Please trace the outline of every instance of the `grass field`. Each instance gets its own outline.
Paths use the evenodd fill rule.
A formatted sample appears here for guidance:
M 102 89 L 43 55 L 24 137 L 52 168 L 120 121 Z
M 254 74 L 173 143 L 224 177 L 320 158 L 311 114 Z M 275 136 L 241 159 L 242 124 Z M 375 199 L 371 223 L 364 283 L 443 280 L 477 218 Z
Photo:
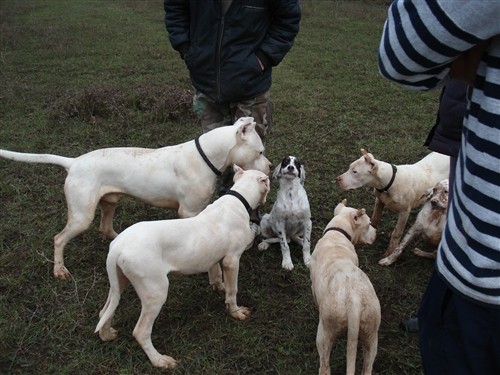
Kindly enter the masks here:
M 71 0 L 4 0 L 0 1 L 0 149 L 74 156 L 99 148 L 121 146 L 156 147 L 180 143 L 194 138 L 201 130 L 190 110 L 191 89 L 187 71 L 178 55 L 168 44 L 161 0 Z M 388 1 L 342 1 L 302 0 L 303 16 L 296 44 L 273 75 L 274 125 L 266 146 L 266 155 L 275 163 L 291 153 L 304 161 L 307 174 L 306 185 L 313 215 L 313 247 L 333 214 L 334 206 L 345 197 L 350 205 L 372 211 L 374 197 L 368 189 L 342 193 L 333 182 L 359 154 L 360 147 L 371 151 L 376 158 L 397 164 L 414 163 L 429 152 L 422 144 L 435 118 L 438 92 L 412 93 L 382 79 L 377 72 L 376 54 Z M 65 172 L 58 166 L 17 163 L 1 159 L 0 170 L 0 374 L 158 374 L 131 334 L 141 307 L 132 287 L 125 291 L 113 324 L 121 332 L 116 342 L 104 343 L 93 333 L 108 290 L 105 261 L 110 240 L 100 238 L 97 217 L 89 230 L 66 246 L 66 263 L 73 276 L 68 282 L 52 278 L 53 238 L 65 225 L 66 207 L 63 191 Z M 281 254 L 278 245 L 260 253 L 255 246 L 243 254 L 241 261 L 238 301 L 252 310 L 250 320 L 237 322 L 226 315 L 223 296 L 209 290 L 207 275 L 172 276 L 169 297 L 153 329 L 153 341 L 158 349 L 180 361 L 174 374 L 239 375 L 296 375 L 317 373 L 318 363 L 315 340 L 318 315 L 311 296 L 308 269 L 301 263 L 301 250 L 292 244 L 293 272 L 281 270 Z M 359 248 L 360 267 L 370 276 L 382 305 L 382 323 L 379 335 L 379 348 L 374 367 L 375 374 L 422 374 L 417 336 L 399 330 L 399 320 L 415 313 L 434 264 L 406 252 L 392 268 L 378 266 L 397 216 L 386 212 L 375 244 Z M 119 231 L 138 221 L 175 217 L 175 213 L 148 206 L 132 199 L 122 199 L 114 224 Z M 345 372 L 345 339 L 340 339 L 334 349 L 331 360 L 333 373 Z M 274 184 L 263 212 L 271 209 L 277 189 Z

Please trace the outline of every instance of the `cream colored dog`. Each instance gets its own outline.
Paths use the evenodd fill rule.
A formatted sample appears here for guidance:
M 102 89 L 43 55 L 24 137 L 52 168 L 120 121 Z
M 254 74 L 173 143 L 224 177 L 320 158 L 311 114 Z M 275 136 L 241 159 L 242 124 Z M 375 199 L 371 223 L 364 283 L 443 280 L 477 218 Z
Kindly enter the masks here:
M 437 248 L 440 242 L 446 221 L 448 203 L 449 185 L 448 178 L 437 183 L 433 189 L 428 189 L 424 195 L 425 202 L 418 214 L 414 224 L 410 228 L 407 233 L 392 254 L 387 257 L 380 260 L 379 264 L 387 266 L 392 264 L 397 260 L 404 250 L 415 238 L 420 237 L 427 243 L 435 248 L 433 252 L 428 252 L 415 248 L 413 251 L 416 255 L 427 258 L 436 259 Z
M 64 188 L 68 209 L 68 220 L 65 228 L 54 237 L 54 277 L 63 279 L 70 275 L 64 264 L 64 248 L 71 239 L 88 229 L 94 217 L 97 205 L 101 210 L 100 231 L 107 237 L 113 238 L 117 235 L 113 227 L 113 218 L 118 199 L 123 195 L 129 195 L 155 206 L 177 210 L 179 217 L 183 218 L 195 216 L 204 209 L 211 200 L 218 174 L 235 163 L 245 169 L 256 169 L 269 174 L 271 163 L 263 156 L 264 146 L 255 129 L 256 124 L 250 116 L 238 120 L 234 125 L 218 128 L 202 135 L 197 139 L 182 144 L 155 149 L 137 148 L 112 148 L 96 150 L 75 158 L 70 158 L 47 154 L 29 154 L 0 150 L 0 157 L 22 162 L 56 164 L 64 167 L 68 172 Z
M 361 341 L 363 348 L 363 374 L 367 375 L 371 374 L 378 347 L 378 334 L 381 318 L 381 311 L 380 304 L 374 289 L 368 277 L 358 266 L 358 258 L 354 246 L 363 243 L 370 244 L 374 242 L 376 235 L 376 230 L 370 224 L 370 219 L 366 214 L 364 209 L 347 208 L 345 199 L 335 207 L 333 218 L 326 227 L 322 238 L 317 242 L 311 258 L 310 267 L 310 275 L 313 296 L 319 310 L 319 322 L 317 330 L 316 343 L 320 360 L 319 375 L 330 375 L 330 355 L 334 342 L 341 333 L 347 330 L 347 367 L 346 374 L 354 374 L 357 354 L 358 336 Z
M 362 187 L 370 187 L 375 189 L 375 205 L 371 220 L 373 226 L 377 227 L 381 219 L 383 209 L 386 205 L 392 212 L 398 213 L 398 220 L 395 228 L 392 232 L 389 244 L 384 256 L 389 256 L 399 244 L 412 209 L 422 205 L 426 199 L 421 199 L 427 189 L 431 189 L 440 181 L 447 178 L 449 174 L 449 157 L 435 152 L 431 153 L 415 164 L 401 165 L 395 165 L 375 159 L 372 154 L 361 149 L 362 156 L 351 164 L 348 171 L 337 177 L 336 181 L 341 190 L 350 190 Z
M 111 243 L 107 261 L 107 268 L 110 284 L 110 289 L 107 301 L 100 314 L 100 320 L 96 329 L 103 341 L 115 340 L 117 333 L 111 326 L 111 321 L 120 299 L 121 293 L 129 280 L 141 300 L 142 308 L 140 317 L 134 329 L 133 334 L 155 367 L 170 369 L 176 367 L 176 362 L 172 357 L 160 354 L 154 347 L 151 340 L 151 333 L 154 322 L 167 298 L 169 284 L 168 273 L 192 274 L 210 271 L 222 261 L 224 268 L 224 283 L 221 274 L 216 276 L 219 289 L 225 289 L 225 301 L 228 312 L 234 319 L 245 320 L 250 314 L 250 309 L 236 304 L 237 284 L 240 257 L 245 250 L 252 246 L 258 225 L 250 226 L 250 211 L 265 202 L 270 186 L 269 177 L 262 172 L 253 170 L 245 171 L 235 165 L 234 184 L 230 191 L 210 205 L 197 216 L 190 218 L 136 223 L 124 231 Z

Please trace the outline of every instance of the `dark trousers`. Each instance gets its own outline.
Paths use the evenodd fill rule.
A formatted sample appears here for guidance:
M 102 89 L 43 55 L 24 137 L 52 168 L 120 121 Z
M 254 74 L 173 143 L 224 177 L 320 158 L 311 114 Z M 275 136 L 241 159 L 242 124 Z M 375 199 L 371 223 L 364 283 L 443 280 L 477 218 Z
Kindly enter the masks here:
M 500 374 L 500 309 L 482 305 L 472 302 L 450 289 L 438 275 L 435 270 L 422 299 L 418 315 L 419 323 L 420 345 L 424 374 L 429 375 L 496 375 Z

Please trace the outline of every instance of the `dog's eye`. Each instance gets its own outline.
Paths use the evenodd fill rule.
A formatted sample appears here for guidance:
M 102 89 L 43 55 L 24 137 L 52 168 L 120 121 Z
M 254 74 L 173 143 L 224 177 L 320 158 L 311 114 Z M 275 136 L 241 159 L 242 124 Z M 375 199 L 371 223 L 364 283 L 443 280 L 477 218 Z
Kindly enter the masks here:
M 352 171 L 354 175 L 355 174 L 358 172 L 355 170 Z

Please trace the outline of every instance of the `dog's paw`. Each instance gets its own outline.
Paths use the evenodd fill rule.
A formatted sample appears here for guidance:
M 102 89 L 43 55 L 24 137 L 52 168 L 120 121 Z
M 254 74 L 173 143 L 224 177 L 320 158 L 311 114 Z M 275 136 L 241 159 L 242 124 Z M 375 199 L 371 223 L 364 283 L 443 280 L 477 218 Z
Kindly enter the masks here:
M 263 251 L 267 250 L 269 248 L 269 244 L 268 243 L 263 241 L 264 242 L 259 243 L 258 246 L 258 250 Z
M 177 361 L 173 358 L 169 356 L 165 355 L 159 355 L 152 359 L 151 358 L 151 362 L 154 367 L 162 368 L 167 370 L 174 369 L 177 365 Z
M 225 286 L 224 282 L 220 281 L 211 284 L 212 289 L 215 291 L 220 292 L 224 292 L 225 290 Z
M 311 257 L 310 255 L 308 256 L 304 256 L 304 263 L 308 268 L 311 260 Z
M 258 223 L 251 222 L 250 224 L 250 228 L 253 236 L 255 237 L 260 235 L 261 234 L 261 230 L 260 225 L 256 224 Z
M 395 260 L 391 256 L 387 256 L 379 261 L 378 264 L 384 266 L 389 266 L 393 264 Z
M 55 278 L 57 279 L 64 280 L 70 278 L 70 273 L 68 270 L 64 265 L 55 263 L 57 264 L 54 265 L 53 273 Z
M 244 320 L 248 318 L 250 316 L 251 312 L 249 308 L 242 306 L 240 306 L 236 309 L 228 313 L 234 318 L 238 320 Z
M 283 260 L 282 264 L 282 268 L 288 271 L 292 271 L 294 268 L 294 266 L 291 260 L 290 261 L 286 260 Z
M 118 334 L 118 332 L 117 330 L 113 328 L 108 328 L 110 329 L 103 329 L 99 330 L 99 337 L 100 337 L 102 341 L 112 341 L 116 339 Z

